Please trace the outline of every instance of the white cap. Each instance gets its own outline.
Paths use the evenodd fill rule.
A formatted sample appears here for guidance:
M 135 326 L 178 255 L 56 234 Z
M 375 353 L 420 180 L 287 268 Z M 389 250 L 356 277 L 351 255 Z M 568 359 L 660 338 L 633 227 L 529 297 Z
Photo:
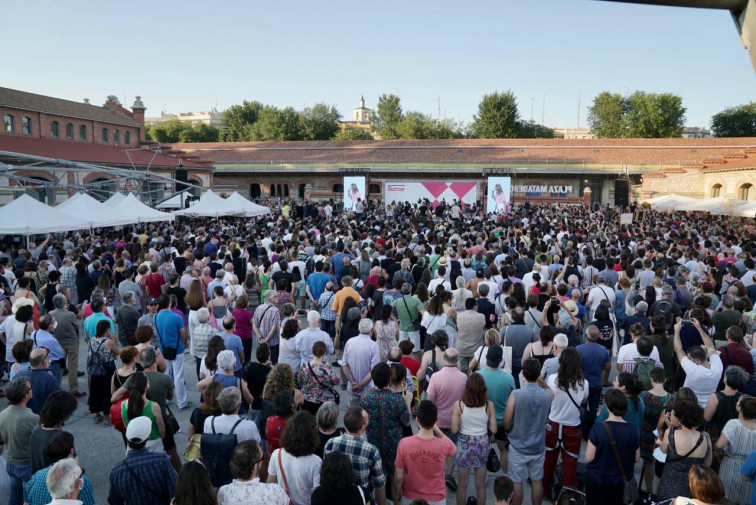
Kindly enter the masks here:
M 152 422 L 147 416 L 141 416 L 129 421 L 126 430 L 126 436 L 127 440 L 136 443 L 142 443 L 149 439 L 149 437 L 152 431 Z

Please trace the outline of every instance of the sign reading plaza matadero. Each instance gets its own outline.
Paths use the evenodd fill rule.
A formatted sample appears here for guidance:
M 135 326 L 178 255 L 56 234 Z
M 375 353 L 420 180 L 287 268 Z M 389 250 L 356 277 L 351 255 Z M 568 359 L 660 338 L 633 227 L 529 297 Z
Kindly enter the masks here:
M 538 193 L 541 194 L 573 194 L 573 185 L 514 185 L 512 190 L 516 193 L 534 194 Z

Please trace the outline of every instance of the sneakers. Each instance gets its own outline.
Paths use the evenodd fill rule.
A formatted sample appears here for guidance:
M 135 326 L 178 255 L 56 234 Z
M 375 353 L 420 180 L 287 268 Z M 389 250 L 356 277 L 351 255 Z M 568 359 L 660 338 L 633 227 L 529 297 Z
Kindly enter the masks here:
M 458 486 L 457 483 L 454 478 L 453 475 L 446 475 L 445 480 L 446 485 L 449 490 L 454 491 L 456 491 Z
M 103 422 L 104 418 L 101 414 L 97 413 L 94 418 L 94 422 L 95 424 L 99 424 Z
M 109 419 L 103 419 L 102 424 L 103 426 L 108 427 L 112 427 L 112 424 Z
M 192 407 L 194 405 L 192 401 L 188 401 L 184 406 L 178 408 L 179 411 L 183 411 L 188 409 Z

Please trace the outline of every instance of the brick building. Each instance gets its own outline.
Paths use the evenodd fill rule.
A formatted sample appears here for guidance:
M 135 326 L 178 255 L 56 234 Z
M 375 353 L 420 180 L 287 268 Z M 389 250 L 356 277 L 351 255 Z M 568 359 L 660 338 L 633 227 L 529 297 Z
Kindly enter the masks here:
M 88 99 L 77 102 L 0 87 L 0 114 L 3 118 L 3 126 L 0 132 L 0 162 L 6 165 L 0 165 L 0 202 L 6 202 L 22 193 L 28 193 L 50 204 L 60 203 L 79 189 L 93 190 L 95 195 L 103 200 L 115 191 L 131 191 L 137 189 L 149 200 L 155 200 L 174 189 L 162 181 L 129 176 L 129 172 L 144 173 L 148 168 L 152 173 L 173 176 L 180 159 L 187 170 L 189 181 L 205 187 L 212 186 L 212 165 L 185 153 L 163 149 L 156 153 L 157 144 L 146 140 L 144 120 L 146 108 L 138 95 L 130 110 L 121 105 L 116 96 L 108 96 L 103 106 L 92 105 Z M 67 166 L 62 162 L 46 162 L 27 168 L 24 158 L 12 153 L 97 165 L 88 169 Z

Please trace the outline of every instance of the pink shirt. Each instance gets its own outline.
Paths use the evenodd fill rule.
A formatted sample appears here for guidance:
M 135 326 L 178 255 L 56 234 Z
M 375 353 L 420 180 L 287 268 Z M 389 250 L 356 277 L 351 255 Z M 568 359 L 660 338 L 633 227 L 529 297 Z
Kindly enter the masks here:
M 427 392 L 427 395 L 433 397 L 433 402 L 436 406 L 438 411 L 438 418 L 437 423 L 438 427 L 447 429 L 451 428 L 452 417 L 454 405 L 461 400 L 463 394 L 466 386 L 467 376 L 454 366 L 445 366 L 439 371 L 434 373 L 431 377 Z
M 417 436 L 402 438 L 399 443 L 395 462 L 396 468 L 404 470 L 404 478 L 402 490 L 402 496 L 410 500 L 423 499 L 434 502 L 446 499 L 446 491 L 444 465 L 445 458 L 455 455 L 456 446 L 447 438 L 440 438 L 424 439 Z
M 234 309 L 232 314 L 236 322 L 236 325 L 234 333 L 244 341 L 252 338 L 253 334 L 252 323 L 253 313 L 245 309 Z

